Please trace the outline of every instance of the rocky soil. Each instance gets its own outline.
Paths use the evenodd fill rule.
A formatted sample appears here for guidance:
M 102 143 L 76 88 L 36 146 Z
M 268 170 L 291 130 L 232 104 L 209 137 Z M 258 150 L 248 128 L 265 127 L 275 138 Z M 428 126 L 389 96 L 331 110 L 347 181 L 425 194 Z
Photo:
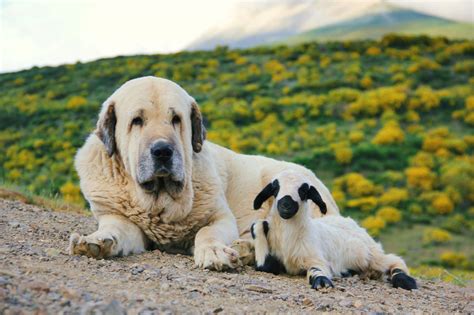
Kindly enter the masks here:
M 81 314 L 146 314 L 169 313 L 308 313 L 316 311 L 335 312 L 444 313 L 474 313 L 474 289 L 458 287 L 447 283 L 419 280 L 419 289 L 411 292 L 393 288 L 386 282 L 371 280 L 362 280 L 357 277 L 333 280 L 337 289 L 325 292 L 312 290 L 302 277 L 275 276 L 257 272 L 248 267 L 236 272 L 228 273 L 208 271 L 194 268 L 192 257 L 168 254 L 157 251 L 148 252 L 141 255 L 105 260 L 98 260 L 69 256 L 66 251 L 70 232 L 89 233 L 95 230 L 96 224 L 93 218 L 76 214 L 56 212 L 17 202 L 0 199 L 0 314 L 20 314 L 25 313 L 48 314 L 52 313 Z

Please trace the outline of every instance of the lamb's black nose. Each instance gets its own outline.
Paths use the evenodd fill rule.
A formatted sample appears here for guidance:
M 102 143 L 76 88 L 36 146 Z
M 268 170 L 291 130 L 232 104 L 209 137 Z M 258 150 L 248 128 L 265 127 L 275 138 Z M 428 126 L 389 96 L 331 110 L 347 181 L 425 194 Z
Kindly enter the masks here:
M 284 219 L 288 219 L 292 217 L 297 213 L 298 209 L 298 203 L 291 198 L 291 196 L 287 195 L 278 200 L 277 206 L 280 216 Z
M 156 159 L 161 162 L 164 163 L 170 160 L 173 155 L 173 147 L 168 143 L 164 141 L 159 141 L 152 145 L 152 146 L 150 150 L 151 151 L 151 155 Z

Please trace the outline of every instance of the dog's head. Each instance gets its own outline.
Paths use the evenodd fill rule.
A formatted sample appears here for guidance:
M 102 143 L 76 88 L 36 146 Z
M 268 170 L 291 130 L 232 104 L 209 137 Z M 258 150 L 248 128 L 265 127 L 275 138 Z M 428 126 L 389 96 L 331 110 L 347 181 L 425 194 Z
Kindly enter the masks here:
M 205 138 L 205 130 L 202 123 L 201 113 L 195 101 L 178 85 L 168 80 L 152 77 L 145 77 L 132 80 L 121 86 L 103 105 L 97 125 L 96 134 L 103 142 L 109 156 L 116 155 L 120 157 L 127 172 L 143 191 L 148 194 L 158 194 L 162 189 L 174 197 L 179 195 L 191 174 L 187 174 L 190 170 L 193 152 L 200 152 Z

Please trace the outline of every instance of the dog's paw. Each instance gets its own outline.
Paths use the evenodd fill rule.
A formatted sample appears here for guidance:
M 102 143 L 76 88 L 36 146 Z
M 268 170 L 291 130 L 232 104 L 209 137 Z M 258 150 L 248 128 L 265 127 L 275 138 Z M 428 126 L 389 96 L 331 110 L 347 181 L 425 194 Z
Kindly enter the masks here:
M 418 289 L 417 288 L 416 280 L 404 272 L 400 270 L 398 271 L 397 269 L 391 279 L 391 282 L 394 288 L 402 288 L 408 290 Z
M 231 245 L 231 248 L 238 252 L 239 254 L 239 258 L 243 265 L 254 265 L 255 263 L 255 252 L 253 242 L 249 239 L 237 239 L 239 240 L 235 240 Z
M 116 242 L 113 237 L 103 236 L 102 237 L 94 233 L 88 236 L 82 236 L 77 233 L 71 233 L 68 251 L 71 255 L 84 255 L 88 257 L 99 259 L 107 258 L 112 256 L 113 250 L 116 246 Z
M 195 266 L 202 268 L 220 271 L 223 270 L 235 269 L 242 264 L 239 260 L 239 252 L 229 247 L 219 243 L 212 243 L 214 244 L 203 245 L 195 248 L 194 253 Z

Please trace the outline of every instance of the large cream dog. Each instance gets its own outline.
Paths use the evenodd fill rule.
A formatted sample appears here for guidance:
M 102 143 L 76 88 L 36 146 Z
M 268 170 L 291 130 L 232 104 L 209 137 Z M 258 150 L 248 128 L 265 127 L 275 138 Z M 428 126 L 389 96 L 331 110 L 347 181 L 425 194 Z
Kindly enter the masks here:
M 253 209 L 253 199 L 275 174 L 285 169 L 294 169 L 307 174 L 327 205 L 328 213 L 337 214 L 338 209 L 328 189 L 308 170 L 301 166 L 264 157 L 238 154 L 205 140 L 205 131 L 198 105 L 180 86 L 168 80 L 151 77 L 144 77 L 127 82 L 104 102 L 95 131 L 77 153 L 75 165 L 80 178 L 81 189 L 98 223 L 98 230 L 87 236 L 71 234 L 70 253 L 100 258 L 138 253 L 152 246 L 167 249 L 193 251 L 196 265 L 217 270 L 236 267 L 239 262 L 238 252 L 229 246 L 240 237 L 248 237 L 250 226 L 258 215 Z

